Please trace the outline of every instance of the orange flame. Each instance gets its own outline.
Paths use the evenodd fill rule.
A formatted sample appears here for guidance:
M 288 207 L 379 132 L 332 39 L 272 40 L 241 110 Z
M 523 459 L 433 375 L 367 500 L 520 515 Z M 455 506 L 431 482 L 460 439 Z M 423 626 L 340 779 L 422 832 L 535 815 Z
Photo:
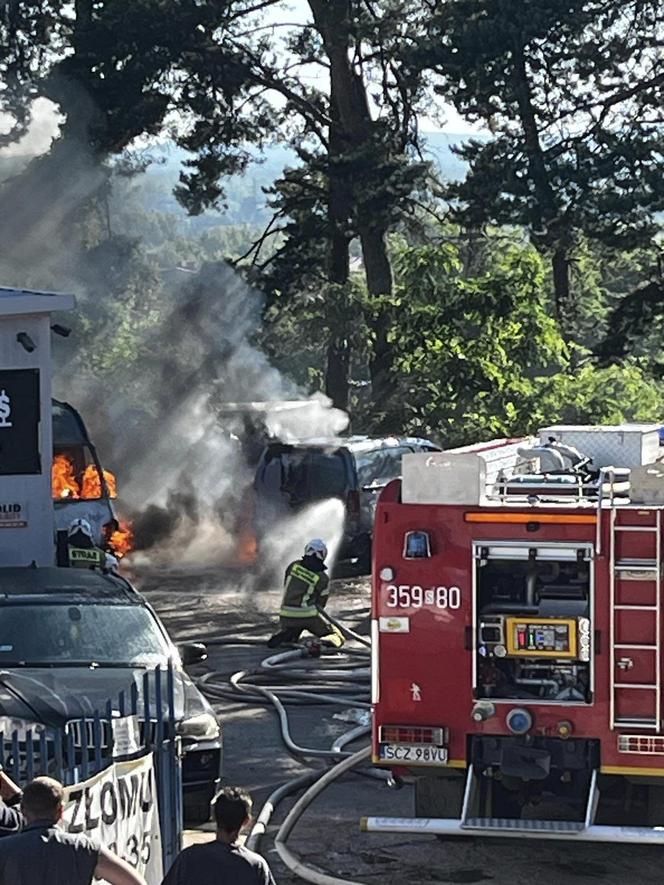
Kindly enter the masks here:
M 109 541 L 109 546 L 116 557 L 121 558 L 128 554 L 133 549 L 134 535 L 131 523 L 120 521 L 120 528 L 112 534 Z
M 85 499 L 98 499 L 102 497 L 102 489 L 98 470 L 94 464 L 89 464 L 83 475 L 81 493 L 81 497 Z M 103 474 L 110 497 L 117 498 L 117 485 L 115 475 L 108 470 L 103 470 Z
M 258 550 L 257 538 L 251 529 L 247 528 L 243 528 L 240 532 L 237 544 L 237 555 L 239 563 L 243 565 L 250 565 L 254 564 L 257 558 Z
M 94 500 L 102 498 L 102 491 L 99 473 L 95 464 L 88 465 L 85 470 L 80 484 L 75 474 L 73 462 L 64 454 L 58 454 L 53 457 L 52 472 L 52 495 L 55 500 L 66 499 L 81 499 Z M 115 476 L 109 471 L 103 470 L 104 478 L 111 498 L 115 498 L 117 494 L 117 485 Z
M 65 455 L 59 454 L 54 457 L 52 467 L 52 494 L 54 499 L 80 498 L 80 488 L 75 476 L 72 463 Z

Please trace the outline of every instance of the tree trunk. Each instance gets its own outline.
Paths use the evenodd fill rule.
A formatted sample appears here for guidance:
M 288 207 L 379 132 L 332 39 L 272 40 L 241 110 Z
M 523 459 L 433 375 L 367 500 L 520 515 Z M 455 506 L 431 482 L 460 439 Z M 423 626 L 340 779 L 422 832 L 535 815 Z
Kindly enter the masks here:
M 566 249 L 560 247 L 555 250 L 551 259 L 553 283 L 557 318 L 564 336 L 566 337 L 570 331 L 570 324 L 573 312 L 570 298 L 569 261 Z
M 354 69 L 349 57 L 351 5 L 349 0 L 335 0 L 331 3 L 320 0 L 308 0 L 316 27 L 321 35 L 330 67 L 331 99 L 332 113 L 339 122 L 339 139 L 349 153 L 367 144 L 372 137 L 374 126 L 369 108 L 366 85 Z M 388 336 L 390 320 L 383 310 L 378 310 L 377 316 L 370 316 L 369 321 L 374 337 L 374 345 L 369 367 L 375 416 L 379 425 L 384 426 L 396 404 L 392 403 L 396 388 L 393 372 L 394 358 Z M 385 228 L 360 220 L 358 226 L 369 296 L 391 295 L 392 290 L 392 275 L 385 237 Z M 356 203 L 355 195 L 351 194 L 351 200 Z
M 514 65 L 514 88 L 517 99 L 528 160 L 529 173 L 537 196 L 533 210 L 533 231 L 536 241 L 553 250 L 552 261 L 554 295 L 556 314 L 564 337 L 568 337 L 572 320 L 570 298 L 568 245 L 569 233 L 559 211 L 555 193 L 550 179 L 540 138 L 523 48 L 522 44 L 516 44 L 513 51 Z
M 326 360 L 325 392 L 331 400 L 334 407 L 347 411 L 349 406 L 349 375 L 351 351 L 347 340 L 334 335 L 331 339 L 327 349 Z
M 331 283 L 340 286 L 347 286 L 349 279 L 349 241 L 347 232 L 352 211 L 352 194 L 336 161 L 342 155 L 344 147 L 334 95 L 334 86 L 332 86 L 330 103 L 332 120 L 329 130 L 328 197 L 327 213 L 329 228 L 329 239 L 327 276 Z M 330 329 L 330 339 L 327 350 L 325 389 L 335 407 L 347 411 L 349 404 L 349 377 L 351 352 L 349 331 L 346 326 L 350 319 L 344 316 L 339 327 Z
M 370 318 L 369 323 L 374 336 L 373 352 L 369 364 L 375 420 L 375 428 L 386 431 L 397 429 L 389 426 L 391 421 L 395 419 L 396 404 L 394 400 L 396 392 L 396 383 L 394 375 L 394 359 L 392 345 L 388 338 L 391 323 L 389 313 L 384 309 L 380 309 L 374 317 Z M 392 273 L 383 229 L 368 226 L 359 231 L 368 290 L 370 296 L 390 295 L 392 291 Z

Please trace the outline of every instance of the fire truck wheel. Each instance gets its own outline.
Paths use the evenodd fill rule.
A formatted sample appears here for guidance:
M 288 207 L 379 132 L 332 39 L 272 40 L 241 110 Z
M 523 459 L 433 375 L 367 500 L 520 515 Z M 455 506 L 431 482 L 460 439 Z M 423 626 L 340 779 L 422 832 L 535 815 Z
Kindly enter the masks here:
M 658 827 L 664 826 L 664 785 L 654 785 L 652 784 L 647 787 L 648 792 L 647 801 L 647 826 Z

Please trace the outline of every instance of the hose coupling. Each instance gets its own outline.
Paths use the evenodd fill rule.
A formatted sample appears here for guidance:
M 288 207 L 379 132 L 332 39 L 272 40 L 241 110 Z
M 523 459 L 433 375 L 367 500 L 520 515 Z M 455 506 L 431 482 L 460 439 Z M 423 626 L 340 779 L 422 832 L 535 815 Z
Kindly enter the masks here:
M 302 656 L 305 657 L 319 658 L 321 655 L 321 643 L 316 639 L 308 639 L 304 641 L 302 649 Z

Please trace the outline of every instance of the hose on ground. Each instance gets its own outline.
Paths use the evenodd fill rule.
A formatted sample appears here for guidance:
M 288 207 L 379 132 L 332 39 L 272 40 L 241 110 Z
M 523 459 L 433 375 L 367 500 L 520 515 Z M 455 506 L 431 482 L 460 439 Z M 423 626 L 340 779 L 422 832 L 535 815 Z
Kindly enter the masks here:
M 370 653 L 370 640 L 356 633 L 325 612 L 321 612 L 323 617 L 350 638 L 362 644 L 361 648 L 344 647 L 343 652 L 324 650 L 320 657 L 313 657 L 309 650 L 298 647 L 266 657 L 256 669 L 239 671 L 228 678 L 217 672 L 208 672 L 196 681 L 207 697 L 255 705 L 272 705 L 277 713 L 283 742 L 289 753 L 300 761 L 331 766 L 321 774 L 320 768 L 302 774 L 275 789 L 265 802 L 248 837 L 247 846 L 255 851 L 278 803 L 288 796 L 303 789 L 308 788 L 289 813 L 278 833 L 275 845 L 284 863 L 306 881 L 328 885 L 358 885 L 309 868 L 286 847 L 286 842 L 296 822 L 309 805 L 326 786 L 361 764 L 370 754 L 370 747 L 353 754 L 344 748 L 371 731 L 368 725 L 355 726 L 337 738 L 328 750 L 301 746 L 293 739 L 286 706 L 323 705 L 370 709 L 369 697 L 370 675 L 367 658 Z M 211 645 L 244 645 L 246 640 L 236 637 L 217 636 L 206 642 Z M 386 772 L 364 769 L 356 773 L 385 780 Z M 245 644 L 252 645 L 263 643 L 252 638 Z
M 356 881 L 341 879 L 313 869 L 302 862 L 298 856 L 287 847 L 287 841 L 294 827 L 299 819 L 316 797 L 334 781 L 370 757 L 372 747 L 365 747 L 347 758 L 328 771 L 311 785 L 295 804 L 281 826 L 275 838 L 275 847 L 281 859 L 291 871 L 306 881 L 320 885 L 363 885 Z
M 254 822 L 250 833 L 245 842 L 246 847 L 250 850 L 256 851 L 260 840 L 265 833 L 275 807 L 284 798 L 310 785 L 319 778 L 320 772 L 316 770 L 302 775 L 281 785 L 271 793 L 263 805 L 261 810 Z

